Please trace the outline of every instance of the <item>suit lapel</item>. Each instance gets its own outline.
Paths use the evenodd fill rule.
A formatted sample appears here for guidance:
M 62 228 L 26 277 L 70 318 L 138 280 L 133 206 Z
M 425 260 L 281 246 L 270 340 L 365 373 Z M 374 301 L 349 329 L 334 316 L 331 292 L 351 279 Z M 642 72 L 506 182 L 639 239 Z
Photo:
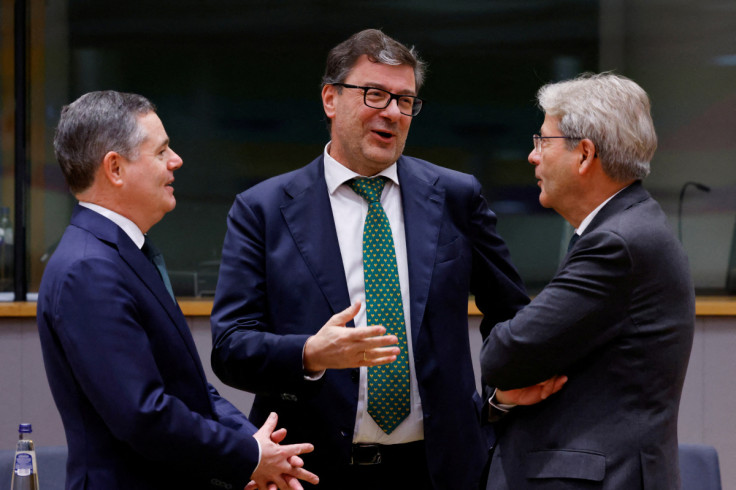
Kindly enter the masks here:
M 286 200 L 281 207 L 282 214 L 294 241 L 306 264 L 334 313 L 341 311 L 350 305 L 349 295 L 340 253 L 336 230 L 324 174 L 323 158 L 319 157 L 307 166 L 294 174 L 294 178 L 285 186 Z
M 409 272 L 411 327 L 413 341 L 417 341 L 428 299 L 445 197 L 443 190 L 434 186 L 439 176 L 425 172 L 420 173 L 420 169 L 408 159 L 401 157 L 398 162 L 398 171 L 402 200 Z
M 206 377 L 188 325 L 178 305 L 171 298 L 155 266 L 151 263 L 123 230 L 110 220 L 77 204 L 71 223 L 84 229 L 94 235 L 100 240 L 107 243 L 116 248 L 121 258 L 151 293 L 166 312 L 194 361 L 206 387 Z
M 637 181 L 622 190 L 616 195 L 598 212 L 584 232 L 583 235 L 597 228 L 609 218 L 621 212 L 635 204 L 650 198 L 649 194 L 644 188 L 641 181 Z

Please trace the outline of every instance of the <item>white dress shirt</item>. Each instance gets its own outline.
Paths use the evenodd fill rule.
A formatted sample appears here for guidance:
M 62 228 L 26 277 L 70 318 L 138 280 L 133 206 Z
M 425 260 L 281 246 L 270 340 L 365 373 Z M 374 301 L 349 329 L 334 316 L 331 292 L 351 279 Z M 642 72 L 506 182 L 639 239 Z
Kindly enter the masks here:
M 375 422 L 367 411 L 367 367 L 360 367 L 359 396 L 353 439 L 353 443 L 400 444 L 424 439 L 421 402 L 417 386 L 412 346 L 408 265 L 404 224 L 404 217 L 396 163 L 378 174 L 388 178 L 381 197 L 381 202 L 390 224 L 394 242 L 407 335 L 411 390 L 411 413 L 389 436 Z M 325 178 L 329 194 L 351 304 L 360 301 L 362 306 L 354 319 L 355 327 L 366 327 L 365 290 L 362 250 L 363 228 L 368 209 L 368 202 L 352 190 L 347 184 L 349 180 L 361 176 L 345 167 L 330 156 L 328 143 L 324 151 Z
M 139 249 L 143 246 L 145 239 L 144 235 L 137 225 L 133 221 L 115 212 L 94 203 L 80 201 L 79 204 L 82 206 L 98 213 L 112 221 L 122 229 L 131 239 Z

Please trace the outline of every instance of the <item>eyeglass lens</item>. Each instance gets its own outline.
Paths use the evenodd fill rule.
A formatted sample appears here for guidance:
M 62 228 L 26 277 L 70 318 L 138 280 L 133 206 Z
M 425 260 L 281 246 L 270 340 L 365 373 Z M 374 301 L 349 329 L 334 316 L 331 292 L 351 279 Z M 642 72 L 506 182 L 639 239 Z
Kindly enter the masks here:
M 418 98 L 393 94 L 384 90 L 375 88 L 365 88 L 364 101 L 367 106 L 377 109 L 385 109 L 391 102 L 391 100 L 396 99 L 399 110 L 402 114 L 410 116 L 416 116 L 422 108 L 422 100 Z

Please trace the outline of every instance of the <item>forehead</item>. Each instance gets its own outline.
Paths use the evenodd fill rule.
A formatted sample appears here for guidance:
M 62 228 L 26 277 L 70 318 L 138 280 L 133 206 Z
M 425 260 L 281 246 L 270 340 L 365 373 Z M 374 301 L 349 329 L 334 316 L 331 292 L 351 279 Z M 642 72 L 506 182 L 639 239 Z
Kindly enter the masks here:
M 143 132 L 145 136 L 144 138 L 143 145 L 150 144 L 157 145 L 168 138 L 166 132 L 160 119 L 155 112 L 150 112 L 137 118 L 139 127 Z
M 559 128 L 559 124 L 560 120 L 559 118 L 545 113 L 545 118 L 541 128 L 541 135 L 546 136 L 561 135 Z
M 389 65 L 381 63 L 373 62 L 365 55 L 362 55 L 356 62 L 350 72 L 346 79 L 346 83 L 373 86 L 401 93 L 416 93 L 416 86 L 414 72 L 413 68 L 408 65 Z

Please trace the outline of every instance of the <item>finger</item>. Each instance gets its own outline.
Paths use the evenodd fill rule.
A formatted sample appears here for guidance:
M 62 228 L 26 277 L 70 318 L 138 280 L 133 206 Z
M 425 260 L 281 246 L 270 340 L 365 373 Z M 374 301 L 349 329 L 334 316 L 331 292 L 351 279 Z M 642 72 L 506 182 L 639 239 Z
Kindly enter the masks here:
M 397 336 L 392 334 L 388 335 L 381 334 L 377 335 L 364 335 L 360 336 L 361 346 L 368 349 L 372 349 L 388 347 L 397 346 L 398 342 Z M 364 328 L 354 329 L 356 330 L 367 330 L 375 327 L 366 327 Z M 380 328 L 385 330 L 385 326 Z
M 401 348 L 395 345 L 389 346 L 376 347 L 368 349 L 367 348 L 368 358 L 373 357 L 384 357 L 392 355 L 397 355 L 401 354 Z
M 304 466 L 304 461 L 298 456 L 294 455 L 287 459 L 288 463 L 292 466 L 296 468 L 300 468 Z
M 314 450 L 314 446 L 310 443 L 299 443 L 290 445 L 282 446 L 282 448 L 286 453 L 288 458 L 302 454 L 310 453 Z
M 551 380 L 540 384 L 540 397 L 543 401 L 544 400 L 551 394 L 552 394 L 554 386 L 554 382 L 555 381 Z
M 541 398 L 545 399 L 551 395 L 559 391 L 566 382 L 568 378 L 565 376 L 556 376 L 545 382 L 542 391 Z
M 252 480 L 245 486 L 244 490 L 257 490 L 257 484 L 253 481 Z
M 278 416 L 275 412 L 271 412 L 267 419 L 258 431 L 261 433 L 272 434 L 276 427 L 278 420 Z
M 273 478 L 273 481 L 269 481 L 268 483 L 263 486 L 259 486 L 258 489 L 263 488 L 267 490 L 279 490 L 288 488 L 288 483 L 284 479 L 284 475 L 278 475 Z
M 328 321 L 326 325 L 337 326 L 345 326 L 345 324 L 354 318 L 357 314 L 359 312 L 361 303 L 358 301 L 353 304 L 344 310 L 332 316 Z
M 387 364 L 395 362 L 398 356 L 394 355 L 390 356 L 384 356 L 368 360 L 363 364 L 369 367 L 371 366 L 375 366 Z
M 315 485 L 319 483 L 319 477 L 315 474 L 308 471 L 302 468 L 294 468 L 289 474 L 299 479 Z
M 374 326 L 369 326 L 352 329 L 349 329 L 349 339 L 357 341 L 379 342 L 375 345 L 379 345 L 385 343 L 387 337 L 391 340 L 392 337 L 394 345 L 399 342 L 394 335 L 386 336 L 386 327 L 379 325 L 372 325 Z
M 277 444 L 278 444 L 284 440 L 286 436 L 287 432 L 285 428 L 281 428 L 276 430 L 271 434 L 271 441 Z
M 370 348 L 364 350 L 357 353 L 360 361 L 369 362 L 379 358 L 391 357 L 391 356 L 395 357 L 401 354 L 400 348 L 396 346 L 392 346 L 388 347 L 384 347 Z
M 291 475 L 287 474 L 283 474 L 282 476 L 284 480 L 287 483 L 288 487 L 286 488 L 293 490 L 303 490 L 302 486 L 297 478 Z
M 303 490 L 303 488 L 298 479 L 289 475 L 284 475 L 284 478 L 288 485 L 291 490 Z

